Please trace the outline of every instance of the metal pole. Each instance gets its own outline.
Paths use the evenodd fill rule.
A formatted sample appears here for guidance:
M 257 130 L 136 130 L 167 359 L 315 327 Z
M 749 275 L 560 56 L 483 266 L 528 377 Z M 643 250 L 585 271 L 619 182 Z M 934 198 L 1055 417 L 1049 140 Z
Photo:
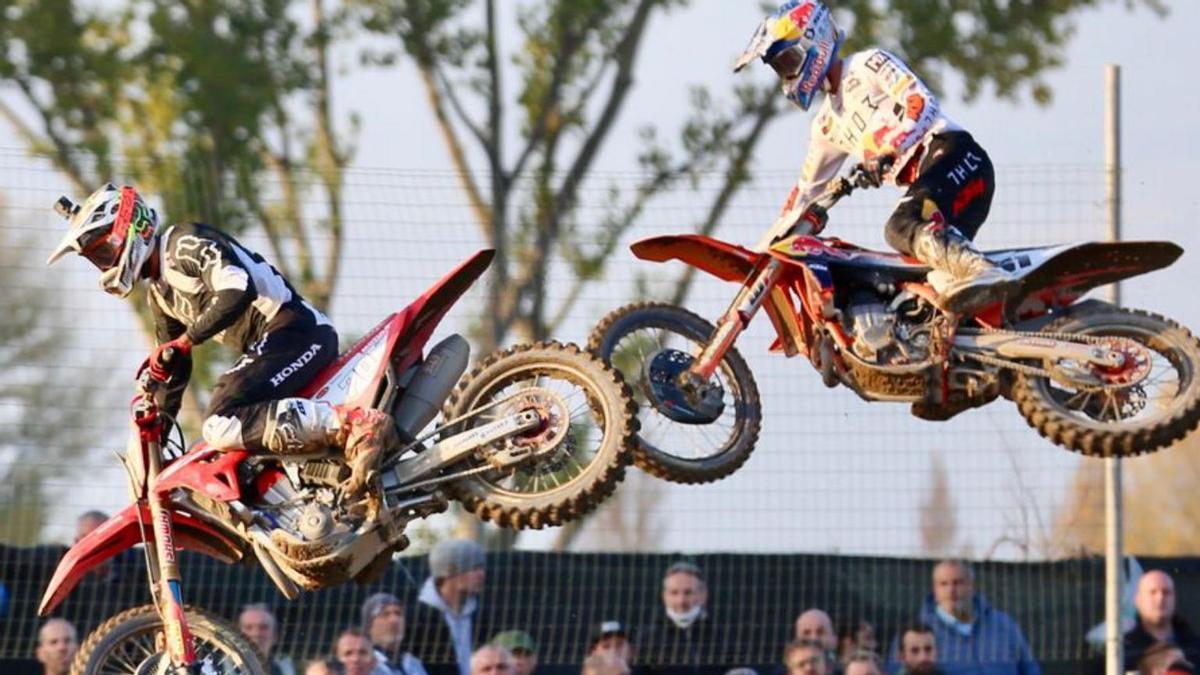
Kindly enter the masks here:
M 1123 538 L 1122 468 L 1120 458 L 1105 458 L 1105 581 L 1106 675 L 1122 675 L 1124 671 L 1123 636 L 1121 628 L 1121 613 Z M 1110 63 L 1106 68 L 1105 142 L 1107 202 L 1107 238 L 1111 241 L 1120 240 L 1121 215 L 1120 99 L 1120 66 Z M 1116 282 L 1108 288 L 1108 300 L 1114 304 L 1120 303 L 1120 289 Z

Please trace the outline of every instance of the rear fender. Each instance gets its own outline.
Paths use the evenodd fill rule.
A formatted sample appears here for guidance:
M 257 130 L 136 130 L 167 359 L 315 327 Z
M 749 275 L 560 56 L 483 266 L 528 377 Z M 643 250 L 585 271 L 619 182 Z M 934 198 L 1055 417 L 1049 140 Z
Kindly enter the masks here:
M 994 262 L 1020 276 L 1020 289 L 1012 296 L 1005 310 L 1009 316 L 1020 319 L 1036 316 L 1056 306 L 1064 307 L 1094 288 L 1161 269 L 1174 263 L 1183 254 L 1183 249 L 1172 242 L 1093 242 L 1071 246 L 1055 251 L 1049 258 L 1036 262 L 1036 267 L 1023 275 L 1020 267 L 1029 265 L 1031 257 L 1040 251 L 1014 252 L 1006 259 L 992 258 Z
M 57 607 L 88 572 L 123 552 L 144 541 L 152 545 L 154 533 L 149 506 L 130 504 L 80 540 L 70 548 L 59 563 L 41 601 L 38 614 L 44 616 Z M 173 545 L 176 550 L 189 550 L 208 555 L 226 563 L 234 563 L 241 559 L 244 553 L 240 545 L 224 533 L 188 513 L 170 508 L 172 520 Z M 138 512 L 140 507 L 142 527 L 139 527 Z

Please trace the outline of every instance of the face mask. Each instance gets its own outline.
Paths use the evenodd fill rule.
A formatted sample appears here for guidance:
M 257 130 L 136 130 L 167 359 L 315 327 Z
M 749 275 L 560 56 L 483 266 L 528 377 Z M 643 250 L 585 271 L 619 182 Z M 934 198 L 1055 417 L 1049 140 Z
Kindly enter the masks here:
M 671 621 L 679 628 L 686 629 L 701 616 L 703 609 L 701 605 L 696 605 L 686 612 L 681 613 L 667 608 L 666 612 Z

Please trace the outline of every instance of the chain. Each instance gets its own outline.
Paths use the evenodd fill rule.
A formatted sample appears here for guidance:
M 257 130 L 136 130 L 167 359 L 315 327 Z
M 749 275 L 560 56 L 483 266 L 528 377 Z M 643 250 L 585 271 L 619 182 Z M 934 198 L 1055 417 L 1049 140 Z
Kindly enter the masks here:
M 1016 337 L 1032 337 L 1088 344 L 1112 344 L 1113 340 L 1131 343 L 1139 349 L 1144 348 L 1139 343 L 1125 338 L 1102 337 L 1045 331 L 1017 331 L 1005 329 L 981 328 L 964 328 L 957 331 L 961 334 L 972 335 L 1006 335 Z M 992 356 L 973 350 L 959 350 L 959 358 L 970 358 L 977 361 L 1032 376 L 1054 379 L 1054 373 L 1048 369 Z M 1078 386 L 1079 391 L 1109 391 L 1127 388 L 1129 384 L 1114 384 L 1112 385 L 1086 386 Z

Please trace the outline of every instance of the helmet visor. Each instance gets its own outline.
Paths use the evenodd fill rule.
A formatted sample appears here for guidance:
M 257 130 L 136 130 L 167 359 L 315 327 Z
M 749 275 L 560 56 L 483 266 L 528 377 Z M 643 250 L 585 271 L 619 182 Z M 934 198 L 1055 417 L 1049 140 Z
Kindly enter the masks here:
M 81 249 L 80 254 L 95 265 L 100 271 L 105 271 L 115 266 L 118 262 L 122 247 L 122 239 L 111 231 L 96 234 L 87 241 L 80 241 Z
M 796 45 L 782 50 L 775 57 L 770 60 L 769 64 L 781 78 L 790 79 L 797 77 L 803 70 L 809 54 Z

